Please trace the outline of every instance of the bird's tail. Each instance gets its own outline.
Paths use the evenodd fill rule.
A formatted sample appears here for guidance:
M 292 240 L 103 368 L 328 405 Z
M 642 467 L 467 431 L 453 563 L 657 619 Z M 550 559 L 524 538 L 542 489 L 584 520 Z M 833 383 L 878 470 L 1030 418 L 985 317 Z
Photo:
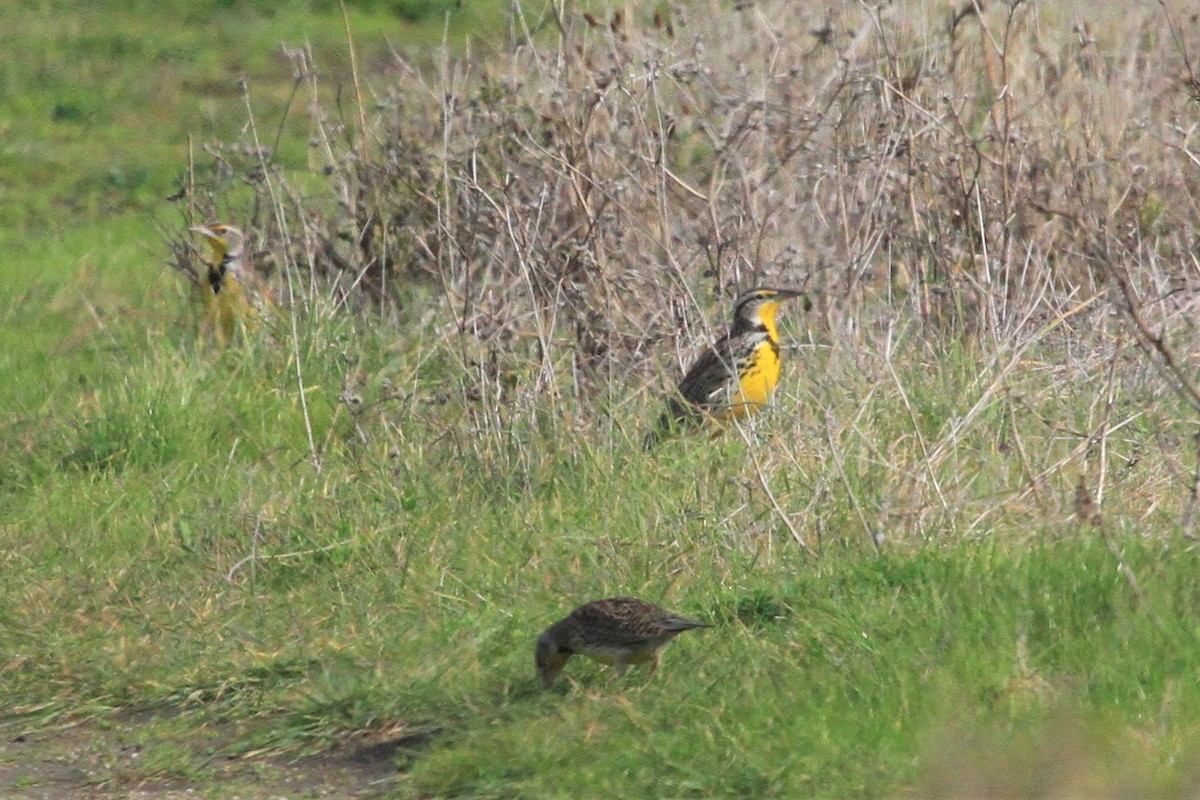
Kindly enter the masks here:
M 690 419 L 686 409 L 679 400 L 672 398 L 668 402 L 668 406 L 661 415 L 657 423 L 645 436 L 643 442 L 643 451 L 648 452 L 654 449 L 659 444 L 685 426 Z
M 663 621 L 663 626 L 668 630 L 674 632 L 680 632 L 692 629 L 712 627 L 710 623 L 679 617 L 671 617 Z
M 671 426 L 669 416 L 664 413 L 658 422 L 645 436 L 643 440 L 642 448 L 644 452 L 648 452 L 656 448 L 661 441 L 670 433 Z

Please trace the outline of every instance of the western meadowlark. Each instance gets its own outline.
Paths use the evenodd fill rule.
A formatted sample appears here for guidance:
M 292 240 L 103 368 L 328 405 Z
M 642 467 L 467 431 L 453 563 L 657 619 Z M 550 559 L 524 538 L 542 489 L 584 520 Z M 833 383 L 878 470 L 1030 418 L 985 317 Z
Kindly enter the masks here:
M 776 317 L 781 301 L 804 294 L 793 290 L 760 287 L 745 292 L 735 301 L 732 324 L 729 331 L 694 362 L 667 402 L 667 407 L 655 428 L 645 437 L 644 448 L 649 450 L 673 428 L 695 423 L 704 418 L 720 421 L 748 416 L 767 403 L 777 384 L 781 366 L 779 338 L 776 326 Z
M 201 287 L 205 298 L 205 330 L 211 330 L 221 343 L 227 342 L 239 325 L 246 325 L 257 315 L 256 303 L 263 301 L 257 292 L 251 298 L 244 263 L 245 236 L 237 227 L 223 223 L 193 227 L 189 230 L 203 236 L 209 244 L 212 260 L 208 263 L 206 275 Z
M 566 617 L 547 628 L 537 642 L 535 657 L 537 669 L 545 685 L 551 686 L 571 656 L 580 654 L 602 663 L 615 666 L 621 675 L 630 664 L 651 663 L 650 675 L 657 669 L 660 650 L 679 633 L 696 628 L 711 627 L 706 623 L 681 617 L 653 604 L 630 597 L 617 597 L 590 602 L 578 607 Z

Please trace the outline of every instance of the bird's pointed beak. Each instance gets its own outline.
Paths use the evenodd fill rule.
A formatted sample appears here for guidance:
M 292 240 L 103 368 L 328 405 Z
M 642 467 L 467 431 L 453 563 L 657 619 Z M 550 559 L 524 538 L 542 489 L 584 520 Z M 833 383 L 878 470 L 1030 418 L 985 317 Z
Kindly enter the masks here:
M 809 311 L 813 308 L 813 303 L 811 297 L 811 292 L 793 289 L 776 289 L 778 294 L 774 299 L 779 302 L 795 298 L 802 298 L 802 307 L 805 312 Z
M 189 231 L 199 234 L 208 238 L 217 238 L 215 234 L 207 226 L 196 226 L 189 228 Z

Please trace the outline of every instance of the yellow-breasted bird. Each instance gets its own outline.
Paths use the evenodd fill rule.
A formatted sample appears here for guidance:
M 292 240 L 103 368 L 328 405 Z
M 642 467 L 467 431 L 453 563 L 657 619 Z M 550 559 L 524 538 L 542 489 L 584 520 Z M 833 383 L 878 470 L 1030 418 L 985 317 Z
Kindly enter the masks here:
M 571 656 L 580 654 L 602 663 L 615 666 L 621 675 L 630 664 L 651 663 L 650 675 L 658 668 L 660 650 L 679 633 L 696 628 L 711 627 L 706 623 L 681 617 L 658 606 L 632 597 L 616 597 L 587 603 L 577 608 L 566 617 L 550 626 L 538 639 L 535 655 L 537 669 L 545 685 L 551 686 Z
M 673 394 L 667 398 L 667 406 L 656 426 L 644 439 L 644 449 L 651 449 L 672 429 L 694 424 L 706 418 L 718 421 L 744 417 L 756 412 L 768 402 L 777 384 L 781 366 L 780 348 L 776 317 L 781 301 L 804 294 L 794 290 L 760 287 L 744 292 L 735 302 L 732 323 L 729 332 L 703 353 L 691 366 Z
M 261 301 L 260 297 L 251 297 L 244 263 L 245 235 L 237 228 L 224 222 L 194 227 L 189 230 L 203 236 L 209 244 L 211 256 L 201 288 L 204 295 L 205 309 L 204 330 L 211 330 L 221 344 L 231 338 L 239 325 L 249 324 L 257 315 L 256 303 Z

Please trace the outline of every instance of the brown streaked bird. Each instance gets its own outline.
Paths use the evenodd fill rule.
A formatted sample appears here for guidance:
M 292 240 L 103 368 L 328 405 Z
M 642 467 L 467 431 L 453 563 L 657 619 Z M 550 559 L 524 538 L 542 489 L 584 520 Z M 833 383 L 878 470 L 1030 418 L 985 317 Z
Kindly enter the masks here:
M 775 320 L 781 301 L 804 294 L 794 290 L 760 287 L 744 292 L 734 303 L 733 320 L 729 331 L 693 363 L 673 394 L 667 398 L 667 406 L 656 426 L 645 438 L 643 446 L 648 451 L 673 430 L 693 425 L 706 418 L 720 422 L 753 414 L 768 402 L 777 384 L 781 369 L 780 344 Z
M 566 617 L 547 628 L 538 639 L 535 656 L 537 669 L 545 685 L 551 686 L 571 656 L 578 654 L 615 667 L 621 675 L 630 664 L 651 663 L 650 675 L 658 668 L 660 650 L 681 632 L 692 629 L 710 627 L 709 624 L 679 616 L 656 605 L 631 597 L 615 597 L 587 603 L 577 608 Z

